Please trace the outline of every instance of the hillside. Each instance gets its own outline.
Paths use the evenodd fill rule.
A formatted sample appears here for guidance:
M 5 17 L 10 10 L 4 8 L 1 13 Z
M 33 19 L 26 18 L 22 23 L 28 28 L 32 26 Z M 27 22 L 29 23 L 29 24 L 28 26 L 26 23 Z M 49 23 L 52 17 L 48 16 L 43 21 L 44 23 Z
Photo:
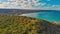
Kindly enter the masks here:
M 47 21 L 39 19 L 29 17 L 23 16 L 18 16 L 6 15 L 0 15 L 0 34 L 60 34 L 60 26 L 55 24 L 53 24 Z

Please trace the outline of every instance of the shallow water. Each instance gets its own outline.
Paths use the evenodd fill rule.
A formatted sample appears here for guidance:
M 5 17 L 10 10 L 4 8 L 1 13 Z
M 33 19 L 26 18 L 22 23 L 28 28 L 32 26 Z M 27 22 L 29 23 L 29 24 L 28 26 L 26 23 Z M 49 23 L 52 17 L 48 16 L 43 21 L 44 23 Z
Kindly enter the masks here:
M 49 11 L 45 10 L 47 11 L 43 11 L 36 13 L 25 14 L 26 16 L 36 18 L 45 20 L 53 22 L 60 22 L 60 11 L 56 11 L 52 10 L 52 11 L 47 10 Z

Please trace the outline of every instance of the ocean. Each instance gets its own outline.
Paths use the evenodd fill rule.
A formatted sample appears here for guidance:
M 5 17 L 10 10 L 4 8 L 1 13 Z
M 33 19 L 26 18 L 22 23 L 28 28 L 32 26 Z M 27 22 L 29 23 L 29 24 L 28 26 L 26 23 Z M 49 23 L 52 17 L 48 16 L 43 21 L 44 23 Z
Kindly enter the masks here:
M 45 11 L 41 11 L 37 13 L 33 13 L 25 14 L 26 16 L 36 18 L 46 20 L 52 22 L 60 22 L 60 11 L 56 10 L 43 10 Z

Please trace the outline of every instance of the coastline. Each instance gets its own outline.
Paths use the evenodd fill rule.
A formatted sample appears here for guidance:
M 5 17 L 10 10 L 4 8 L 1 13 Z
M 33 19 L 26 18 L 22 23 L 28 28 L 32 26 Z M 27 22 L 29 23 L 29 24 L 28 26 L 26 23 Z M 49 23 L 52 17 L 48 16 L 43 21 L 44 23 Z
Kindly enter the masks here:
M 60 22 L 53 22 L 52 24 L 60 25 Z
M 51 22 L 52 24 L 60 25 L 60 22 L 56 22 L 55 20 L 54 22 Z M 22 14 L 18 16 L 27 16 L 28 17 L 27 14 Z M 31 13 L 29 13 L 30 15 Z M 50 22 L 49 20 L 48 22 Z M 47 20 L 46 20 L 47 21 Z
M 33 14 L 35 14 L 39 13 L 38 11 L 37 13 L 35 12 L 33 13 L 31 13 L 21 14 L 18 16 L 25 16 Z

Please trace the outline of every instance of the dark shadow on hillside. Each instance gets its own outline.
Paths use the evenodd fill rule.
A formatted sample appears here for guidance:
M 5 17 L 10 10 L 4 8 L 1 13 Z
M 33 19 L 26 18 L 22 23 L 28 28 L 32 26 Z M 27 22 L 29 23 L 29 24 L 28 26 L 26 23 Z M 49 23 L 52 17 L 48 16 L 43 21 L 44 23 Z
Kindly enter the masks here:
M 45 24 L 41 24 L 45 27 L 46 27 L 46 31 L 45 29 L 46 34 L 60 34 L 60 25 L 56 24 L 58 25 L 54 24 L 50 23 L 51 22 L 46 22 Z

